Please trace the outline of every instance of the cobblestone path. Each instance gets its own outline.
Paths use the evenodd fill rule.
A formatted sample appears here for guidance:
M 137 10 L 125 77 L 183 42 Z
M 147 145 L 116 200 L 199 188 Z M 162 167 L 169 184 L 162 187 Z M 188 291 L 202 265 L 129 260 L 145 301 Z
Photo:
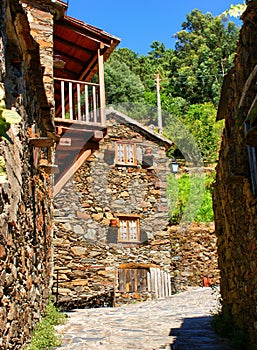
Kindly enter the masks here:
M 104 350 L 126 350 L 135 349 L 140 350 L 144 349 L 151 350 L 171 349 L 178 350 L 193 350 L 197 349 L 208 350 L 233 350 L 227 344 L 225 340 L 217 336 L 210 327 L 212 311 L 217 310 L 219 296 L 217 292 L 214 293 L 211 288 L 192 288 L 185 292 L 174 295 L 166 299 L 145 302 L 114 308 L 82 309 L 73 311 L 68 313 L 69 319 L 65 325 L 58 327 L 58 332 L 63 333 L 63 345 L 55 349 L 60 350 L 66 349 L 77 350 L 93 349 Z

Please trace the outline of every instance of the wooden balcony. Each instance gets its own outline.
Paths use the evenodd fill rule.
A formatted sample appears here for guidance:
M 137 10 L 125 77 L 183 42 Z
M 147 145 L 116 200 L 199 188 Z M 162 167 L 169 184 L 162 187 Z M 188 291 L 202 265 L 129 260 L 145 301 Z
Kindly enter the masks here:
M 104 90 L 99 83 L 95 83 L 59 78 L 55 78 L 55 99 L 56 107 L 55 120 L 57 124 L 85 124 L 89 126 L 104 127 L 106 126 L 105 110 L 105 101 Z
M 54 77 L 55 123 L 60 139 L 56 146 L 55 161 L 59 168 L 59 174 L 55 175 L 54 194 L 57 195 L 65 184 L 94 151 L 98 149 L 100 140 L 106 135 L 105 100 L 104 77 L 104 63 L 119 43 L 120 39 L 97 28 L 74 18 L 65 15 L 55 20 L 53 33 L 54 41 Z M 97 75 L 97 83 L 93 82 Z

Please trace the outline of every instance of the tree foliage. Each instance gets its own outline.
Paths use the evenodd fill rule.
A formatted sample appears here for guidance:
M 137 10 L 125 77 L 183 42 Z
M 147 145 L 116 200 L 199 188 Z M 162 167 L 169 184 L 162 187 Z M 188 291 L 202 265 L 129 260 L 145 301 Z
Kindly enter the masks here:
M 223 78 L 232 66 L 237 44 L 239 29 L 234 22 L 228 21 L 228 17 L 223 14 L 215 17 L 208 13 L 204 14 L 196 9 L 187 15 L 180 31 L 175 34 L 177 41 L 174 49 L 167 49 L 163 43 L 155 41 L 150 45 L 150 50 L 147 55 L 140 56 L 128 48 L 122 48 L 115 51 L 106 64 L 105 73 L 107 100 L 107 104 L 132 103 L 137 104 L 136 113 L 134 108 L 130 109 L 130 116 L 140 119 L 142 123 L 152 123 L 156 121 L 156 117 L 153 113 L 148 115 L 150 109 L 138 105 L 157 106 L 155 74 L 159 74 L 161 78 L 161 100 L 162 108 L 165 112 L 164 129 L 166 136 L 172 135 L 171 131 L 172 127 L 173 117 L 180 119 L 188 128 L 200 148 L 204 160 L 213 161 L 217 156 L 218 145 L 223 124 L 215 122 L 215 117 Z
M 174 35 L 177 39 L 176 48 L 176 55 L 173 61 L 171 83 L 174 88 L 174 93 L 177 97 L 182 95 L 191 103 L 212 102 L 217 104 L 221 85 L 224 75 L 228 72 L 232 65 L 235 53 L 239 30 L 233 22 L 224 23 L 221 17 L 214 17 L 209 13 L 204 14 L 200 11 L 195 9 L 187 15 L 187 19 L 182 25 L 182 30 Z
M 214 173 L 205 177 L 194 175 L 183 174 L 180 178 L 175 178 L 173 174 L 170 175 L 167 180 L 167 196 L 169 204 L 170 220 L 172 224 L 177 224 L 182 221 L 186 222 L 190 222 L 194 221 L 199 223 L 202 222 L 212 222 L 214 219 L 212 203 L 212 197 L 214 177 Z M 197 189 L 203 185 L 205 189 L 203 198 L 199 198 Z

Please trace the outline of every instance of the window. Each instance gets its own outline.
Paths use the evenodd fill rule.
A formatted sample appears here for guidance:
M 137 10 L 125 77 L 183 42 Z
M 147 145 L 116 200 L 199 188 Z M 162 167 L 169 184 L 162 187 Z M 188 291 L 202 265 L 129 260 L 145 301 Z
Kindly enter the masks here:
M 136 165 L 136 148 L 135 144 L 131 143 L 116 143 L 116 164 Z
M 139 242 L 140 240 L 139 220 L 139 218 L 126 218 L 122 217 L 119 220 L 118 242 Z

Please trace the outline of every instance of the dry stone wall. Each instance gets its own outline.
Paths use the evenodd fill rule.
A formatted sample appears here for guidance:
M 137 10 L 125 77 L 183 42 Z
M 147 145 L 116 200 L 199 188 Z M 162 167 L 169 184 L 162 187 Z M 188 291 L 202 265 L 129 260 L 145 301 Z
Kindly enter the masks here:
M 51 180 L 49 175 L 36 169 L 34 165 L 35 150 L 29 141 L 32 123 L 36 120 L 38 132 L 43 133 L 46 129 L 47 123 L 51 124 L 49 101 L 50 97 L 46 94 L 42 78 L 41 59 L 38 45 L 31 34 L 31 29 L 26 13 L 18 0 L 2 0 L 0 6 L 0 21 L 1 25 L 0 48 L 0 83 L 6 92 L 5 100 L 7 108 L 15 107 L 22 120 L 19 125 L 13 125 L 8 132 L 14 143 L 13 145 L 2 139 L 0 143 L 0 155 L 5 159 L 7 179 L 6 183 L 0 184 L 0 274 L 1 278 L 0 287 L 0 349 L 21 349 L 30 338 L 33 328 L 43 313 L 48 300 L 51 281 L 52 261 L 52 189 Z M 49 155 L 50 150 L 42 150 L 42 155 Z M 53 40 L 49 36 L 48 40 Z
M 103 242 L 107 241 L 110 220 L 115 218 L 115 213 L 132 214 L 141 214 L 140 223 L 141 241 L 146 241 L 159 231 L 164 230 L 168 223 L 168 210 L 166 196 L 166 177 L 169 172 L 169 162 L 166 154 L 165 145 L 145 137 L 136 130 L 131 129 L 131 127 L 119 123 L 114 119 L 110 119 L 108 125 L 108 135 L 99 145 L 99 150 L 94 152 L 93 154 L 74 175 L 73 179 L 67 183 L 55 199 L 55 204 L 57 209 L 56 220 L 60 222 L 65 222 L 67 228 L 71 229 L 76 233 L 80 232 L 87 239 Z M 106 151 L 115 153 L 115 144 L 116 140 L 133 141 L 136 145 L 138 166 L 116 166 L 113 157 L 111 165 L 106 160 Z M 153 166 L 145 168 L 142 164 L 142 159 L 146 149 L 150 149 L 154 161 Z
M 257 47 L 257 0 L 249 2 L 246 12 L 242 15 L 244 23 L 241 32 L 234 66 L 227 76 L 224 81 L 218 114 L 219 119 L 225 117 L 226 122 L 217 169 L 217 179 L 215 187 L 214 196 L 216 231 L 218 239 L 219 266 L 221 271 L 221 293 L 223 301 L 223 311 L 237 327 L 244 331 L 247 340 L 250 344 L 249 349 L 257 349 L 257 288 L 257 251 L 256 247 L 257 241 L 256 229 L 257 225 L 257 210 L 255 189 L 256 173 L 254 169 L 256 165 L 256 133 L 252 133 L 255 146 L 251 146 L 247 141 L 244 127 L 249 126 L 253 132 L 256 125 L 256 96 L 257 92 L 256 81 Z
M 120 265 L 125 264 L 133 263 L 136 265 L 145 264 L 149 266 L 158 266 L 165 271 L 169 271 L 170 267 L 170 245 L 167 233 L 161 233 L 156 235 L 156 239 L 151 241 L 146 245 L 129 247 L 113 244 L 107 244 L 86 240 L 81 234 L 72 232 L 66 229 L 64 224 L 60 223 L 56 223 L 54 243 L 54 277 L 53 294 L 58 304 L 66 308 L 82 306 L 85 307 L 112 306 L 117 303 L 114 298 L 119 298 L 119 303 L 133 300 L 132 295 L 122 295 L 118 293 L 117 284 L 117 275 Z M 140 300 L 152 299 L 150 293 L 142 293 L 136 297 Z M 57 276 L 58 278 L 58 291 L 57 288 Z
M 169 235 L 171 247 L 171 275 L 174 287 L 177 290 L 182 290 L 189 286 L 204 286 L 204 278 L 209 278 L 212 286 L 218 286 L 220 281 L 220 273 L 218 267 L 217 247 L 216 249 L 217 239 L 213 224 L 205 225 L 207 224 L 192 224 L 188 227 L 183 227 L 171 226 L 169 229 Z
M 218 284 L 219 274 L 217 270 L 216 238 L 213 227 L 191 227 L 186 230 L 182 230 L 178 227 L 169 227 L 169 221 L 166 194 L 166 177 L 169 172 L 169 162 L 166 156 L 165 144 L 156 141 L 134 126 L 125 124 L 110 115 L 108 119 L 108 134 L 99 144 L 99 150 L 95 151 L 74 175 L 55 198 L 55 220 L 54 285 L 53 292 L 60 306 L 66 307 L 112 305 L 137 300 L 147 300 L 157 296 L 147 291 L 121 293 L 118 288 L 118 270 L 121 265 L 132 263 L 148 268 L 155 266 L 169 273 L 171 277 L 171 288 L 173 293 L 185 289 L 189 285 L 203 285 L 203 276 L 208 273 L 213 285 Z M 141 244 L 124 244 L 117 242 L 118 228 L 110 226 L 111 220 L 116 218 L 116 213 L 133 214 L 140 215 Z M 136 145 L 138 166 L 116 166 L 115 161 L 115 145 L 117 141 L 133 141 Z M 150 164 L 144 164 L 144 157 L 149 151 L 154 163 Z
M 203 277 L 210 277 L 212 286 L 219 285 L 219 273 L 217 261 L 216 238 L 213 225 L 193 225 L 185 230 L 173 225 L 168 230 L 157 234 L 145 244 L 140 246 L 130 247 L 114 244 L 105 244 L 88 240 L 80 233 L 76 233 L 68 229 L 66 224 L 56 222 L 54 244 L 55 248 L 54 255 L 54 277 L 53 294 L 57 303 L 65 308 L 80 307 L 87 307 L 110 306 L 136 301 L 147 300 L 157 297 L 156 295 L 148 292 L 134 293 L 120 293 L 118 286 L 118 270 L 121 265 L 133 263 L 137 266 L 144 264 L 149 267 L 153 266 L 160 267 L 163 271 L 170 272 L 171 292 L 174 293 L 184 290 L 189 286 L 203 286 Z M 57 278 L 58 280 L 58 291 L 57 288 Z

